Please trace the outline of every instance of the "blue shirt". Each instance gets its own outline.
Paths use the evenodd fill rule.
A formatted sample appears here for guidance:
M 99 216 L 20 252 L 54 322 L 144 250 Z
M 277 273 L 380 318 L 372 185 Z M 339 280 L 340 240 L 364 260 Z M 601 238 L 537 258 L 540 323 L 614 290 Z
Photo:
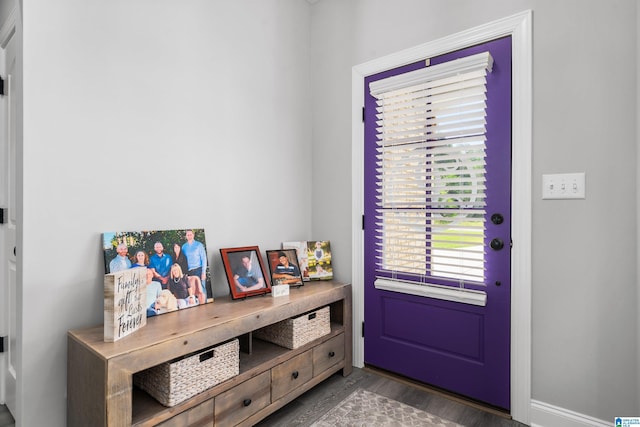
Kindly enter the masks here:
M 282 264 L 279 264 L 275 267 L 274 272 L 276 274 L 287 274 L 296 277 L 301 276 L 300 271 L 298 267 L 292 264 L 289 264 L 288 267 Z
M 123 256 L 118 255 L 110 262 L 109 267 L 109 273 L 112 273 L 128 269 L 131 267 L 131 262 L 127 257 L 123 257 Z
M 235 273 L 238 277 L 238 281 L 244 286 L 251 286 L 258 283 L 263 277 L 260 267 L 257 263 L 251 263 L 251 267 L 249 270 L 243 265 L 239 266 Z
M 150 262 L 149 267 L 154 269 L 160 276 L 164 277 L 168 277 L 170 272 L 171 267 L 173 263 L 171 256 L 167 254 L 160 256 L 155 252 L 150 258 Z M 185 274 L 187 272 L 182 272 Z
M 207 266 L 207 261 L 206 252 L 203 244 L 200 242 L 194 240 L 190 245 L 188 241 L 182 245 L 182 252 L 184 253 L 187 260 L 188 269 L 193 270 L 198 268 L 202 268 L 202 273 L 205 273 Z

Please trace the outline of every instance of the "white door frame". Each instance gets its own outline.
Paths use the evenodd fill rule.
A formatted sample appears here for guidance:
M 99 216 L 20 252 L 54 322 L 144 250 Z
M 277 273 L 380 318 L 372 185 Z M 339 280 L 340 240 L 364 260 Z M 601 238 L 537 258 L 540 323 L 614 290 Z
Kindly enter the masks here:
M 9 238 L 7 230 L 9 218 L 5 218 L 5 224 L 0 225 L 2 235 L 0 241 L 0 279 L 2 283 L 0 287 L 0 322 L 0 337 L 7 336 L 14 342 L 5 342 L 5 346 L 12 346 L 15 342 L 16 337 L 11 335 L 9 330 L 10 324 L 8 317 L 12 309 L 16 311 L 16 307 L 12 307 L 8 289 L 9 285 L 7 265 L 7 260 L 10 255 L 5 240 Z M 4 86 L 5 92 L 12 91 L 9 87 L 8 66 L 5 50 L 10 41 L 16 44 L 16 31 L 17 11 L 15 7 L 0 28 L 0 73 L 4 80 Z M 9 362 L 9 353 L 5 347 L 5 353 L 0 356 L 0 403 L 6 403 L 15 412 L 16 397 L 15 392 L 15 381 L 11 383 L 12 387 L 8 388 L 7 370 Z M 0 136 L 0 149 L 5 150 L 0 156 L 0 161 L 3 175 L 10 161 L 10 154 L 7 149 L 9 136 L 7 130 L 11 127 L 8 122 L 10 105 L 8 101 L 3 103 L 0 109 L 0 121 L 2 132 Z M 0 207 L 7 208 L 8 201 L 0 200 Z M 0 179 L 2 185 L 10 185 L 4 179 Z M 9 95 L 5 94 L 4 97 L 7 101 Z M 7 169 L 13 170 L 15 165 Z M 5 197 L 10 198 L 8 192 Z M 16 348 L 11 348 L 14 353 Z
M 364 211 L 364 126 L 362 122 L 362 108 L 364 104 L 364 77 L 434 56 L 510 35 L 512 39 L 512 219 L 511 328 L 511 414 L 514 419 L 525 424 L 530 424 L 531 404 L 531 272 L 532 220 L 531 216 L 532 194 L 532 13 L 529 9 L 521 13 L 355 66 L 352 70 L 352 224 L 353 344 L 353 364 L 358 367 L 364 366 L 364 340 L 361 329 L 364 318 L 364 243 L 362 225 L 362 215 Z

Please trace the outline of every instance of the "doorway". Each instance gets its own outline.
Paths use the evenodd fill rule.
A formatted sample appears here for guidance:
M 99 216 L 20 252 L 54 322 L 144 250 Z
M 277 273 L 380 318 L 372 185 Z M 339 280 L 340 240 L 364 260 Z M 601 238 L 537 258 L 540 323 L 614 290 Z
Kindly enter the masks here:
M 364 367 L 364 334 L 362 330 L 365 310 L 364 287 L 364 242 L 362 226 L 364 207 L 363 159 L 364 155 L 364 128 L 362 120 L 362 109 L 364 101 L 364 79 L 369 76 L 395 67 L 507 36 L 512 37 L 512 83 L 513 91 L 512 108 L 513 120 L 512 139 L 513 143 L 512 160 L 512 241 L 511 260 L 512 272 L 510 352 L 511 415 L 515 419 L 526 424 L 530 421 L 531 381 L 531 188 L 532 106 L 532 11 L 526 11 L 427 43 L 355 66 L 352 70 L 352 238 L 352 276 L 354 299 L 354 366 Z
M 365 90 L 370 89 L 365 101 L 365 363 L 484 402 L 508 411 L 510 407 L 510 377 L 509 366 L 511 198 L 511 39 L 506 37 L 374 75 L 365 79 Z

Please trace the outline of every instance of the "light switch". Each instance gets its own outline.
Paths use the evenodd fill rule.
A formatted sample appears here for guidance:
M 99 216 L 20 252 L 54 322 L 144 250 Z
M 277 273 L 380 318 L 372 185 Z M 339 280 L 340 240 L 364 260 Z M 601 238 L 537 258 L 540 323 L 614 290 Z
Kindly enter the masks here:
M 564 174 L 542 174 L 542 199 L 586 199 L 585 177 L 585 173 L 568 173 Z

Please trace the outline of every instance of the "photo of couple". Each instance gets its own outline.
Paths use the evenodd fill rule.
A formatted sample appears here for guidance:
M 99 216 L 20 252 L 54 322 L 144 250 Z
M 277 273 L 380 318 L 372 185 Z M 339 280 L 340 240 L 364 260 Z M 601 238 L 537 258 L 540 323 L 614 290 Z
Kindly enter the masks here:
M 147 267 L 146 305 L 148 317 L 213 301 L 213 296 L 206 247 L 204 229 L 185 229 L 181 230 L 118 232 L 103 232 L 103 246 L 106 275 L 133 268 Z

